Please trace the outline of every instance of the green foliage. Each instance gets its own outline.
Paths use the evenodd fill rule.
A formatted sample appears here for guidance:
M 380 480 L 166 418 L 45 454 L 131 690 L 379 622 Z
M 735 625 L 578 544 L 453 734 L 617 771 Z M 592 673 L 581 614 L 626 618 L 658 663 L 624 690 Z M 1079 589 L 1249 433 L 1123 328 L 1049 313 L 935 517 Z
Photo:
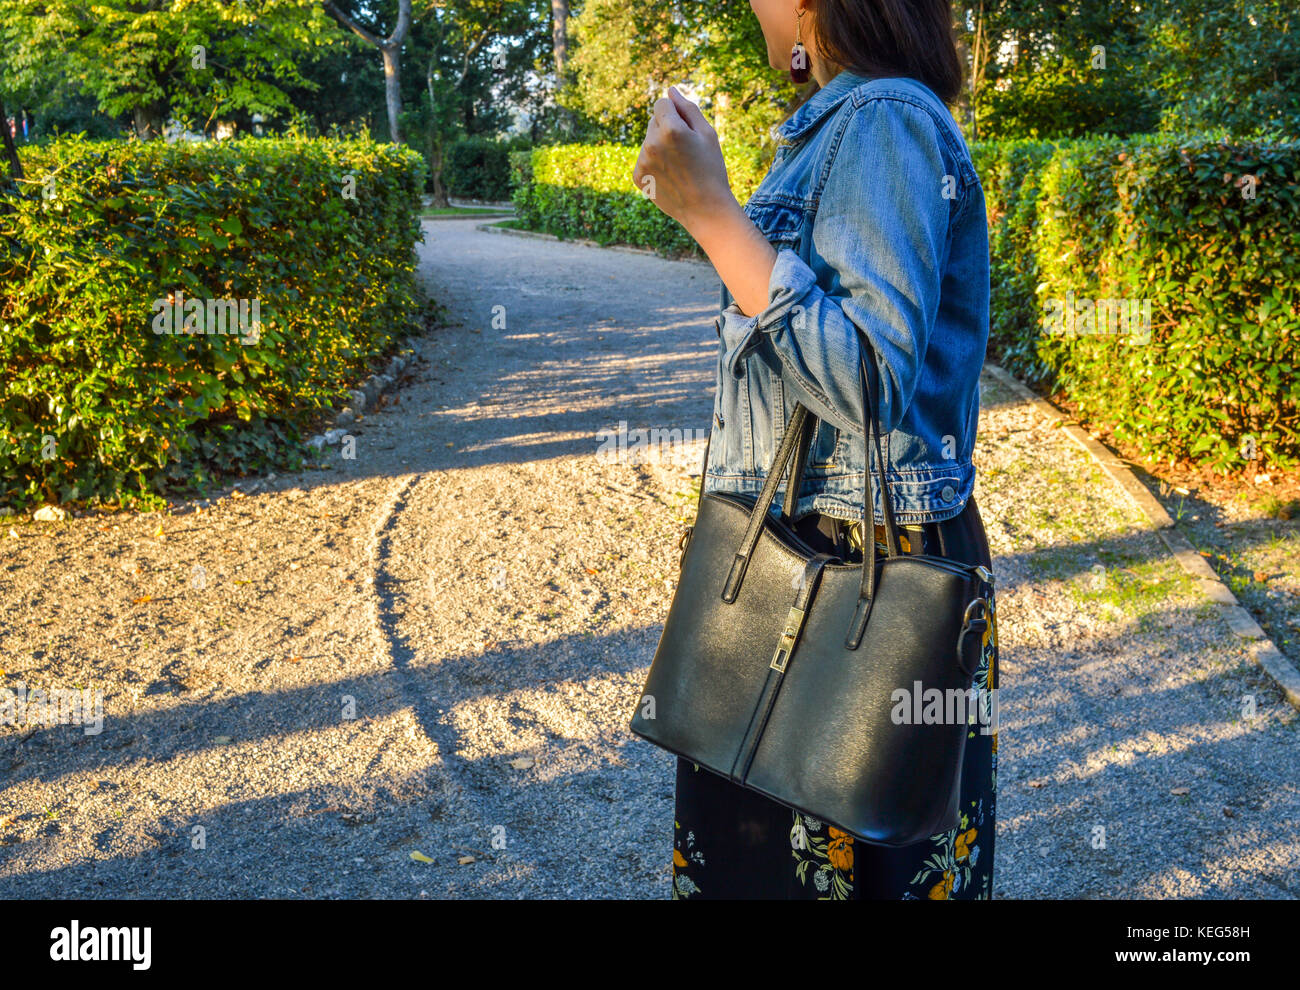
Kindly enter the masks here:
M 676 221 L 666 216 L 633 184 L 632 175 L 639 149 L 623 145 L 602 144 L 596 145 L 562 145 L 535 149 L 532 153 L 511 155 L 515 184 L 514 198 L 520 226 L 551 233 L 564 238 L 585 238 L 604 244 L 618 243 L 652 248 L 665 255 L 699 253 L 694 241 Z M 755 151 L 727 148 L 724 152 L 732 188 L 743 201 L 756 187 L 764 171 Z
M 1300 177 L 1300 144 L 1226 143 L 1200 138 L 1183 141 L 1147 136 L 1049 143 L 979 143 L 973 149 L 989 207 L 993 289 L 990 350 L 1013 371 L 1065 393 L 1085 419 L 1111 425 L 1117 438 L 1150 459 L 1190 462 L 1224 471 L 1247 467 L 1252 451 L 1258 464 L 1292 468 L 1300 459 Z M 1102 333 L 1099 320 L 1076 334 L 1049 332 L 1050 300 L 1066 300 L 1069 293 L 1075 301 L 1116 299 L 1150 303 L 1149 340 L 1142 334 Z
M 974 125 L 969 132 L 980 140 L 1020 138 L 1054 139 L 1107 133 L 1120 135 L 1149 130 L 1156 118 L 1145 73 L 1145 42 L 1140 4 L 1132 0 L 1093 0 L 1086 4 L 1042 4 L 1034 0 L 989 0 L 978 5 L 955 4 L 963 49 L 971 56 L 966 70 L 971 87 L 959 116 Z
M 510 200 L 512 191 L 509 158 L 512 150 L 518 147 L 517 143 L 502 142 L 486 138 L 470 138 L 454 143 L 447 149 L 443 177 L 450 196 L 489 201 Z
M 417 216 L 424 164 L 410 149 L 366 142 L 251 139 L 219 143 L 95 142 L 71 138 L 22 149 L 27 188 L 7 198 L 13 212 L 0 212 L 0 472 L 0 503 L 140 496 L 210 481 L 214 471 L 241 471 L 266 463 L 280 441 L 297 436 L 297 426 L 339 398 L 349 381 L 402 333 L 418 304 L 413 245 L 420 236 Z M 156 303 L 180 291 L 189 299 L 247 300 L 259 303 L 261 327 L 256 341 L 237 333 L 159 334 Z M 355 177 L 355 198 L 347 196 L 348 176 Z
M 1239 136 L 1282 136 L 1294 139 L 1300 135 L 1300 14 L 1293 0 L 1160 0 L 1152 6 L 1149 57 L 1150 75 L 1163 105 L 1160 130 L 1178 133 L 1215 130 Z
M 132 116 L 139 136 L 158 136 L 170 115 L 197 126 L 235 111 L 268 114 L 290 107 L 283 84 L 309 85 L 297 69 L 304 54 L 338 39 L 338 32 L 330 30 L 322 4 L 308 0 L 242 0 L 237 5 L 220 0 L 195 0 L 182 4 L 146 4 L 125 0 L 9 0 L 0 9 L 0 46 L 9 56 L 0 71 L 0 84 L 38 99 L 46 88 L 70 81 L 78 91 L 94 96 L 104 114 Z
M 765 145 L 770 130 L 796 102 L 796 88 L 787 76 L 770 68 L 759 23 L 746 0 L 713 0 L 709 3 L 680 0 L 649 4 L 628 3 L 623 0 L 587 0 L 573 23 L 575 84 L 558 96 L 565 105 L 590 123 L 578 136 L 627 143 L 643 138 L 652 107 L 670 85 L 685 83 L 722 137 Z

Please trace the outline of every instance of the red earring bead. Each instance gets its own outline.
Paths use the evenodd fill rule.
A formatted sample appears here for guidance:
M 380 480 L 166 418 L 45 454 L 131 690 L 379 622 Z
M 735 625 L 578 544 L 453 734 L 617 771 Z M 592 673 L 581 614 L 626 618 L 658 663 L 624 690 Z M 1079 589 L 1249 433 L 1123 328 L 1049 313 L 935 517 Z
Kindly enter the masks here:
M 791 78 L 796 83 L 806 83 L 810 77 L 810 68 L 807 50 L 801 42 L 797 42 L 792 49 L 790 71 Z

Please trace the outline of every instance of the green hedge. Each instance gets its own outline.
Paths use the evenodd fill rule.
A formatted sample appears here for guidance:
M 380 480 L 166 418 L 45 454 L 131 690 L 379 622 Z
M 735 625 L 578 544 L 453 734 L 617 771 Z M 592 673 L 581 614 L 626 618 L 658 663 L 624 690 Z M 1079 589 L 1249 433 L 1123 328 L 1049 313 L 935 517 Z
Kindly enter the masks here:
M 1205 139 L 1142 136 L 1049 142 L 1019 141 L 978 143 L 972 150 L 988 202 L 992 272 L 990 354 L 1020 375 L 1063 394 L 1086 420 L 1111 426 L 1117 439 L 1152 460 L 1182 461 L 1224 470 L 1247 467 L 1252 452 L 1257 466 L 1294 467 L 1300 459 L 1300 145 L 1221 144 Z M 612 146 L 559 146 L 511 157 L 520 225 L 564 236 L 652 247 L 668 254 L 695 249 L 684 230 L 633 189 L 630 176 L 638 149 Z M 1081 309 L 1073 333 L 1051 331 L 1050 317 L 1067 301 L 1075 308 L 1118 299 L 1151 313 L 1148 333 L 1086 333 Z M 728 156 L 733 185 L 744 200 L 764 172 L 752 156 Z M 1253 199 L 1242 195 L 1242 175 L 1256 176 Z
M 512 191 L 509 157 L 515 145 L 486 138 L 466 138 L 452 144 L 447 148 L 442 179 L 450 196 L 493 202 L 510 200 Z
M 603 144 L 550 146 L 511 156 L 518 222 L 522 227 L 547 232 L 561 237 L 590 239 L 602 244 L 619 243 L 653 248 L 666 255 L 698 254 L 698 248 L 680 225 L 665 215 L 635 187 L 631 177 L 639 150 L 635 147 Z M 745 150 L 727 152 L 728 170 L 735 193 L 744 200 L 762 179 L 764 168 L 753 151 Z
M 247 139 L 222 143 L 91 142 L 74 138 L 22 149 L 26 187 L 0 204 L 0 503 L 153 497 L 171 487 L 205 483 L 217 473 L 250 469 L 282 458 L 285 441 L 299 440 L 298 426 L 339 397 L 350 381 L 402 334 L 422 301 L 416 286 L 414 249 L 424 161 L 410 149 L 357 141 Z M 237 326 L 220 333 L 157 333 L 165 307 L 154 304 L 178 292 L 201 304 L 205 319 L 223 307 L 205 300 L 243 300 L 251 323 L 254 300 L 262 323 L 256 341 Z
M 1300 462 L 1300 145 L 1225 144 L 1201 138 L 1134 137 L 1079 140 L 1054 144 L 1023 142 L 978 144 L 973 150 L 989 208 L 993 284 L 991 350 L 1013 371 L 1062 393 L 1086 421 L 1110 425 L 1117 440 L 1150 459 L 1189 463 L 1227 471 L 1254 466 L 1290 468 Z M 1052 308 L 1072 298 L 1080 320 L 1085 301 L 1118 299 L 1150 306 L 1149 332 L 1103 334 L 1096 318 L 1092 332 L 1050 332 Z

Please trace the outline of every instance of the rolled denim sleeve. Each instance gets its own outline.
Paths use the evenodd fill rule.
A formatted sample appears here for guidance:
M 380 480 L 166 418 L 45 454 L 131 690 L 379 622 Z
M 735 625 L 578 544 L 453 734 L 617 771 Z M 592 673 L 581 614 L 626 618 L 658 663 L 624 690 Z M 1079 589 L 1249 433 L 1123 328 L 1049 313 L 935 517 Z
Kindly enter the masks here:
M 823 279 L 789 247 L 780 249 L 769 281 L 769 305 L 754 317 L 746 319 L 734 304 L 723 311 L 720 333 L 724 341 L 725 367 L 734 375 L 744 375 L 743 360 L 755 351 L 779 368 L 784 387 L 818 416 L 854 436 L 862 437 L 864 395 L 859 367 L 860 333 L 872 343 L 879 371 L 880 419 L 884 432 L 896 428 L 913 397 L 939 305 L 941 278 L 947 261 L 951 200 L 943 191 L 961 186 L 953 180 L 937 125 L 924 110 L 903 100 L 873 99 L 857 109 L 845 127 L 823 188 L 811 233 L 814 264 L 824 265 Z

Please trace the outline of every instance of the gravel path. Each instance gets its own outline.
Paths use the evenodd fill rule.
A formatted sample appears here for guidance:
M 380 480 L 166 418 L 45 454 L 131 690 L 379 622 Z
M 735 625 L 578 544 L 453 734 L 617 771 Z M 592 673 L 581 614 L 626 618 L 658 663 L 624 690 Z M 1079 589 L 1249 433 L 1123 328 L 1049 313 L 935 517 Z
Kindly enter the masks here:
M 703 429 L 712 406 L 717 280 L 706 265 L 478 232 L 470 220 L 426 223 L 425 270 L 434 293 L 460 324 L 430 335 L 392 405 L 354 425 L 357 458 L 288 478 L 166 516 L 120 514 L 49 523 L 9 518 L 0 529 L 0 665 L 5 686 L 102 688 L 104 731 L 25 724 L 0 730 L 0 897 L 668 897 L 673 758 L 629 737 L 627 722 L 672 593 L 680 528 L 690 517 L 702 445 L 686 445 L 657 463 L 597 456 L 601 429 Z M 985 376 L 976 493 L 995 553 L 1003 663 L 997 897 L 1296 897 L 1298 720 L 1128 504 L 1073 445 Z

